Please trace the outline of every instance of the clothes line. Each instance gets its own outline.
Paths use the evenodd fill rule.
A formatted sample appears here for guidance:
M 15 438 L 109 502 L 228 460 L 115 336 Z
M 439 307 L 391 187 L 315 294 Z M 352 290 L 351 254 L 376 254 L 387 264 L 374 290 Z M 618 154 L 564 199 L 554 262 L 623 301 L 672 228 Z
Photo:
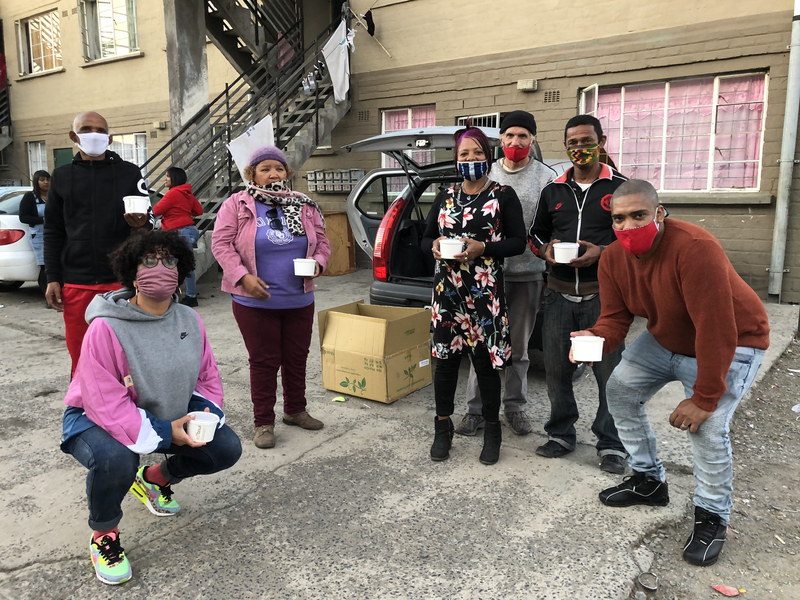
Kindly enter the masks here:
M 365 31 L 367 31 L 367 26 L 357 14 L 349 7 L 351 14 L 355 17 L 359 24 L 361 24 Z M 372 37 L 390 58 L 394 58 L 391 54 L 379 40 L 373 35 Z

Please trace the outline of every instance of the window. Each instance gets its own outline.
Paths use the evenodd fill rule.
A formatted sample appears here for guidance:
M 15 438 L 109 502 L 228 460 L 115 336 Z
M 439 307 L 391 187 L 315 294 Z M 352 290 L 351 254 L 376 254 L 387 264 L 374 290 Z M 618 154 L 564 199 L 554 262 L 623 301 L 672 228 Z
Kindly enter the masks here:
M 33 181 L 33 174 L 38 170 L 48 170 L 46 149 L 46 145 L 44 141 L 27 142 L 27 149 L 30 181 Z
M 625 176 L 649 180 L 659 191 L 758 191 L 760 183 L 760 173 L 767 94 L 767 75 L 760 73 L 690 79 L 607 88 L 589 87 L 582 92 L 581 111 L 598 116 L 608 137 L 606 145 L 607 152 Z
M 113 134 L 113 141 L 110 146 L 110 150 L 117 153 L 122 159 L 133 163 L 141 167 L 147 160 L 147 138 L 145 133 L 135 133 L 131 134 Z
M 382 111 L 382 133 L 388 133 L 403 130 L 435 126 L 435 105 L 415 107 Z M 405 152 L 417 165 L 427 165 L 435 162 L 435 150 L 415 150 Z M 398 193 L 402 191 L 407 184 L 406 177 L 392 177 L 389 184 L 390 191 Z M 397 161 L 383 154 L 383 167 L 401 167 Z
M 138 50 L 136 19 L 135 0 L 80 0 L 81 18 L 81 29 L 84 61 L 89 61 L 118 56 L 122 56 Z
M 60 25 L 58 11 L 56 10 L 41 15 L 16 22 L 18 35 L 20 64 L 20 76 L 28 75 L 62 68 L 62 58 L 60 34 Z
M 476 115 L 461 117 L 457 118 L 456 126 L 465 127 L 468 119 L 472 118 L 472 126 L 476 127 L 499 128 L 501 117 L 500 113 L 489 113 L 491 114 Z

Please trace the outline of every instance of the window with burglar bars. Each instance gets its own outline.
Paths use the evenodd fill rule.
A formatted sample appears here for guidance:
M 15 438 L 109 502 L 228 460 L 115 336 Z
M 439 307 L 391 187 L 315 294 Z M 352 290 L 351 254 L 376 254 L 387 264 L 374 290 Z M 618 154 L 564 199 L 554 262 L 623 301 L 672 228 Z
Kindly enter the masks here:
M 597 116 L 608 138 L 605 147 L 621 173 L 629 177 L 649 180 L 659 191 L 755 191 L 759 190 L 768 83 L 768 76 L 762 72 L 611 87 L 590 86 L 582 91 L 580 112 Z
M 388 133 L 396 131 L 429 127 L 435 126 L 435 105 L 430 105 L 382 111 L 382 133 Z M 435 162 L 435 150 L 410 150 L 405 153 L 418 165 L 427 165 Z M 400 193 L 408 183 L 405 177 L 393 177 L 388 180 L 389 192 Z M 400 168 L 400 164 L 395 160 L 383 154 L 383 167 L 395 167 Z
M 46 147 L 45 141 L 33 141 L 26 144 L 27 148 L 29 171 L 29 177 L 32 182 L 33 180 L 33 174 L 39 170 L 48 170 Z
M 147 161 L 147 137 L 146 133 L 134 133 L 130 134 L 113 134 L 113 141 L 108 149 L 115 152 L 123 159 L 133 163 L 140 167 Z M 143 177 L 146 177 L 146 173 L 143 173 Z
M 471 117 L 472 121 L 472 126 L 476 127 L 499 128 L 499 125 L 501 117 L 501 113 L 489 113 L 491 114 L 475 115 L 462 117 L 458 117 L 457 120 L 456 125 L 460 127 L 465 127 L 467 122 Z
M 16 22 L 19 48 L 19 71 L 21 76 L 35 74 L 62 68 L 62 54 L 58 11 L 54 10 L 43 14 Z
M 84 60 L 88 62 L 105 58 L 127 55 L 132 52 L 138 51 L 138 44 L 136 22 L 136 5 L 135 0 L 80 0 L 81 22 L 81 32 Z

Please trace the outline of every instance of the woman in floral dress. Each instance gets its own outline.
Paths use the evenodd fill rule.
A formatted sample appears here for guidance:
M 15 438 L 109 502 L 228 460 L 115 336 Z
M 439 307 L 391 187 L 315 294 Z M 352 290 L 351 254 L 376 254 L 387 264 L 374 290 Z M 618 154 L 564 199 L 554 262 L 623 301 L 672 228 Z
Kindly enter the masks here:
M 473 362 L 483 403 L 483 414 L 486 424 L 480 462 L 493 465 L 498 461 L 501 442 L 499 415 L 501 400 L 501 383 L 498 371 L 510 364 L 511 348 L 504 292 L 503 258 L 523 253 L 527 242 L 522 209 L 514 189 L 489 181 L 488 174 L 491 163 L 490 142 L 479 128 L 468 127 L 455 134 L 455 161 L 464 182 L 441 192 L 434 202 L 422 244 L 423 251 L 431 251 L 436 261 L 432 309 L 434 355 L 437 359 L 434 383 L 437 416 L 435 420 L 435 437 L 431 450 L 431 459 L 438 461 L 448 459 L 454 431 L 452 419 L 461 356 L 466 352 Z M 448 238 L 461 239 L 465 249 L 452 260 L 443 260 L 439 252 L 439 241 Z

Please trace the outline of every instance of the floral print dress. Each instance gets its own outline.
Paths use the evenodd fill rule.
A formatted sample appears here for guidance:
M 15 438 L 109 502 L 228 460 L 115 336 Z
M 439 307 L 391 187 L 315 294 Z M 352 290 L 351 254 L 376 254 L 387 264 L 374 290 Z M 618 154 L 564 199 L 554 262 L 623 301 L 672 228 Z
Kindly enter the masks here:
M 502 369 L 511 363 L 511 347 L 503 280 L 503 257 L 522 253 L 525 248 L 525 229 L 521 206 L 513 189 L 490 181 L 486 189 L 473 197 L 461 192 L 459 185 L 441 192 L 434 202 L 423 242 L 424 251 L 440 236 L 474 239 L 486 244 L 484 255 L 466 263 L 453 260 L 440 260 L 436 262 L 432 303 L 433 347 L 432 356 L 441 359 L 449 359 L 467 350 L 482 346 L 487 347 L 494 369 Z

